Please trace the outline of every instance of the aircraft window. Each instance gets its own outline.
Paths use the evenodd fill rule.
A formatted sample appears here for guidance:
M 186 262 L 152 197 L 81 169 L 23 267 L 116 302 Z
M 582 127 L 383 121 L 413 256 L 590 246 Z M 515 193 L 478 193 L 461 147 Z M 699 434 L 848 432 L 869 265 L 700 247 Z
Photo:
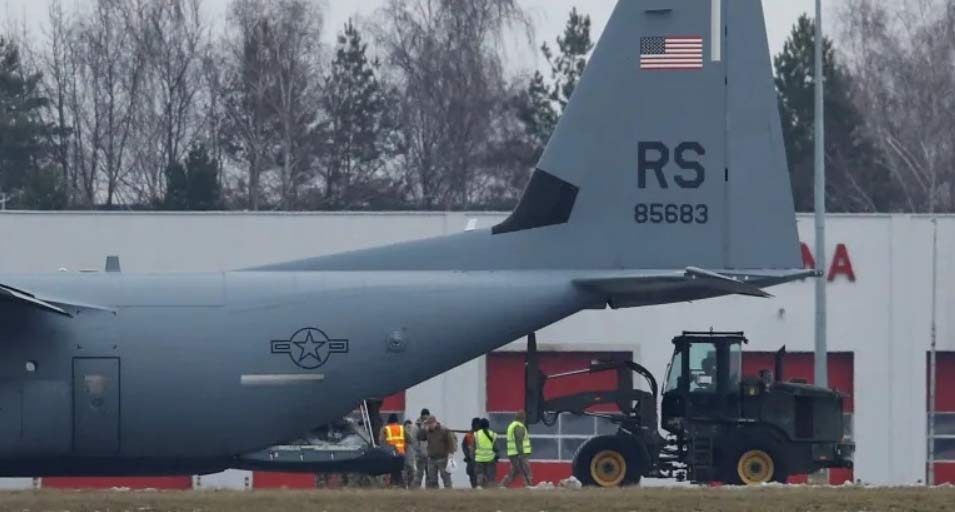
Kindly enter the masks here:
M 25 370 L 29 373 L 35 373 L 37 370 L 37 363 L 34 361 L 27 361 L 25 365 Z
M 83 378 L 91 409 L 102 409 L 106 403 L 104 398 L 109 384 L 109 380 L 106 376 L 100 375 L 87 375 Z
M 717 387 L 717 353 L 715 345 L 708 343 L 699 343 L 690 346 L 690 391 L 700 391 L 709 392 L 716 391 Z
M 85 375 L 84 380 L 87 393 L 92 396 L 101 396 L 105 393 L 108 383 L 108 378 L 102 375 Z
M 496 235 L 528 230 L 543 227 L 564 224 L 569 221 L 579 191 L 578 187 L 544 171 L 538 169 L 534 173 L 517 207 L 508 219 L 493 228 L 492 232 Z

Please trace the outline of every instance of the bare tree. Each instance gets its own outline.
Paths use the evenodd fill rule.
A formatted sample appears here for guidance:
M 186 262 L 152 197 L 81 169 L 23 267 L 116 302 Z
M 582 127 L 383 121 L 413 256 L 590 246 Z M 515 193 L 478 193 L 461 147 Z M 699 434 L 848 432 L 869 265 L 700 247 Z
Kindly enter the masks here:
M 129 172 L 130 148 L 133 138 L 144 75 L 144 60 L 140 54 L 129 49 L 135 46 L 126 25 L 125 3 L 121 0 L 96 0 L 89 12 L 80 14 L 74 22 L 68 22 L 57 4 L 52 9 L 50 39 L 58 41 L 48 60 L 57 71 L 51 73 L 51 88 L 61 93 L 56 105 L 64 111 L 60 125 L 65 129 L 69 123 L 72 142 L 70 147 L 72 171 L 77 176 L 84 204 L 91 206 L 101 201 L 109 208 L 122 201 L 123 184 Z
M 264 4 L 255 0 L 237 0 L 230 5 L 229 22 L 230 31 L 223 43 L 223 58 L 227 60 L 227 70 L 223 82 L 223 94 L 226 122 L 223 131 L 230 156 L 246 166 L 242 180 L 244 182 L 246 207 L 258 211 L 262 198 L 261 177 L 271 166 L 269 150 L 271 142 L 269 95 L 270 86 L 267 57 L 264 40 L 270 37 L 273 29 L 266 18 Z
M 44 48 L 37 52 L 39 64 L 43 72 L 45 92 L 50 101 L 45 120 L 54 127 L 48 135 L 54 158 L 66 175 L 69 203 L 75 207 L 92 207 L 97 204 L 102 178 L 99 149 L 103 136 L 102 122 L 94 117 L 92 87 L 87 78 L 91 76 L 87 66 L 90 51 L 86 43 L 79 13 L 68 14 L 64 9 L 61 0 L 53 0 L 49 6 Z
M 181 161 L 188 147 L 204 129 L 205 112 L 197 107 L 206 88 L 202 87 L 203 65 L 210 47 L 208 33 L 200 14 L 201 0 L 97 0 L 68 12 L 60 0 L 53 0 L 50 5 L 41 64 L 45 80 L 45 91 L 50 100 L 46 121 L 56 128 L 48 133 L 54 158 L 65 171 L 70 191 L 70 202 L 75 206 L 93 207 L 104 202 L 108 208 L 119 204 L 151 205 L 160 202 L 165 192 L 164 169 L 173 163 Z
M 71 205 L 81 205 L 92 206 L 94 199 L 94 191 L 86 185 L 95 183 L 94 177 L 81 175 L 84 170 L 75 160 L 76 155 L 74 141 L 77 135 L 74 129 L 75 119 L 75 111 L 71 107 L 74 103 L 78 57 L 78 51 L 74 43 L 75 34 L 63 8 L 60 0 L 53 0 L 49 7 L 45 50 L 40 58 L 44 76 L 45 95 L 50 99 L 46 120 L 55 128 L 49 132 L 49 142 L 54 158 L 65 174 L 68 200 Z
M 226 99 L 226 66 L 220 63 L 219 54 L 214 47 L 203 55 L 201 85 L 203 92 L 197 108 L 201 109 L 201 135 L 210 156 L 220 166 L 219 173 L 220 185 L 224 189 L 224 185 L 222 164 L 225 151 L 224 127 L 227 123 L 228 114 L 225 107 Z
M 955 130 L 955 0 L 905 0 L 889 5 L 869 0 L 851 0 L 843 15 L 843 35 L 851 69 L 856 78 L 855 98 L 866 121 L 866 128 L 882 148 L 886 164 L 908 211 L 955 211 L 955 140 L 951 135 Z
M 400 122 L 403 138 L 402 178 L 409 196 L 422 208 L 465 208 L 475 203 L 482 194 L 480 177 L 495 129 L 495 115 L 508 98 L 502 63 L 501 41 L 506 30 L 513 26 L 528 27 L 527 19 L 516 0 L 391 0 L 382 12 L 377 37 L 400 83 Z
M 263 178 L 271 169 L 275 171 L 276 204 L 283 209 L 295 209 L 298 190 L 307 178 L 308 129 L 316 118 L 320 77 L 320 43 L 322 15 L 318 4 L 305 0 L 236 0 L 230 5 L 231 32 L 224 45 L 229 64 L 225 100 L 228 123 L 225 129 L 231 142 L 230 153 L 248 168 L 245 176 L 248 207 L 256 210 L 262 206 Z
M 142 81 L 141 100 L 136 112 L 135 155 L 133 174 L 130 181 L 131 188 L 137 191 L 140 202 L 156 204 L 165 194 L 164 170 L 179 163 L 190 145 L 194 142 L 201 127 L 202 114 L 197 107 L 201 90 L 204 55 L 209 50 L 208 31 L 201 16 L 201 0 L 128 0 L 126 4 L 127 29 L 136 42 L 132 51 L 141 56 L 145 65 Z
M 309 141 L 308 133 L 317 116 L 321 69 L 320 63 L 322 15 L 316 4 L 305 0 L 279 0 L 273 4 L 270 12 L 275 28 L 272 37 L 264 40 L 273 83 L 273 93 L 268 96 L 277 121 L 278 143 L 276 160 L 279 165 L 279 208 L 285 210 L 295 209 L 299 189 L 306 179 Z

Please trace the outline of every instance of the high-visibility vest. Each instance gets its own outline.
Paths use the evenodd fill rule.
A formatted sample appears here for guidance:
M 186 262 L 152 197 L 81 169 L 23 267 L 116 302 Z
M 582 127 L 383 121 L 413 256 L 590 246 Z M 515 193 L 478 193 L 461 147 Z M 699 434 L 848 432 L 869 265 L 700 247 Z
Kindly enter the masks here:
M 488 430 L 480 430 L 475 433 L 475 461 L 479 463 L 486 463 L 493 462 L 495 458 L 495 452 L 494 447 L 497 436 L 495 432 Z
M 399 454 L 404 455 L 406 451 L 405 431 L 403 426 L 398 424 L 390 424 L 385 426 L 386 432 L 386 443 L 395 447 Z
M 518 427 L 524 428 L 525 433 L 523 441 L 523 455 L 529 455 L 532 453 L 531 448 L 531 444 L 529 432 L 524 424 L 515 420 L 509 426 L 507 430 L 507 452 L 509 457 L 518 455 L 515 432 Z

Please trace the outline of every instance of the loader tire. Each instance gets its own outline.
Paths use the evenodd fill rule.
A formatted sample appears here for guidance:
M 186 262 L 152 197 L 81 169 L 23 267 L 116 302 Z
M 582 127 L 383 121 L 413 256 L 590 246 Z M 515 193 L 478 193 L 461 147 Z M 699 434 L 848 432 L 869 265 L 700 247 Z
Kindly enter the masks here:
M 609 488 L 638 485 L 647 468 L 648 463 L 645 449 L 641 449 L 638 441 L 628 436 L 615 435 L 594 438 L 581 446 L 573 461 L 573 474 L 584 486 Z
M 734 452 L 732 457 L 726 461 L 723 470 L 723 480 L 727 483 L 733 485 L 759 485 L 771 483 L 786 483 L 789 477 L 789 473 L 783 451 L 776 443 L 768 442 L 755 442 L 744 444 Z

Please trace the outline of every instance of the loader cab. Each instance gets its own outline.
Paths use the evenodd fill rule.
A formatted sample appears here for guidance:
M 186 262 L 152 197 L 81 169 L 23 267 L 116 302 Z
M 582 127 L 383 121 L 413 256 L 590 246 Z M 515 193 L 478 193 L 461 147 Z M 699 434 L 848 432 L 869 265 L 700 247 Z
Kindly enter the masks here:
M 700 420 L 716 420 L 734 418 L 739 416 L 739 397 L 742 368 L 742 345 L 747 342 L 742 333 L 685 333 L 673 340 L 674 350 L 666 376 L 661 408 L 662 427 L 673 434 L 683 430 L 683 421 L 687 419 Z

